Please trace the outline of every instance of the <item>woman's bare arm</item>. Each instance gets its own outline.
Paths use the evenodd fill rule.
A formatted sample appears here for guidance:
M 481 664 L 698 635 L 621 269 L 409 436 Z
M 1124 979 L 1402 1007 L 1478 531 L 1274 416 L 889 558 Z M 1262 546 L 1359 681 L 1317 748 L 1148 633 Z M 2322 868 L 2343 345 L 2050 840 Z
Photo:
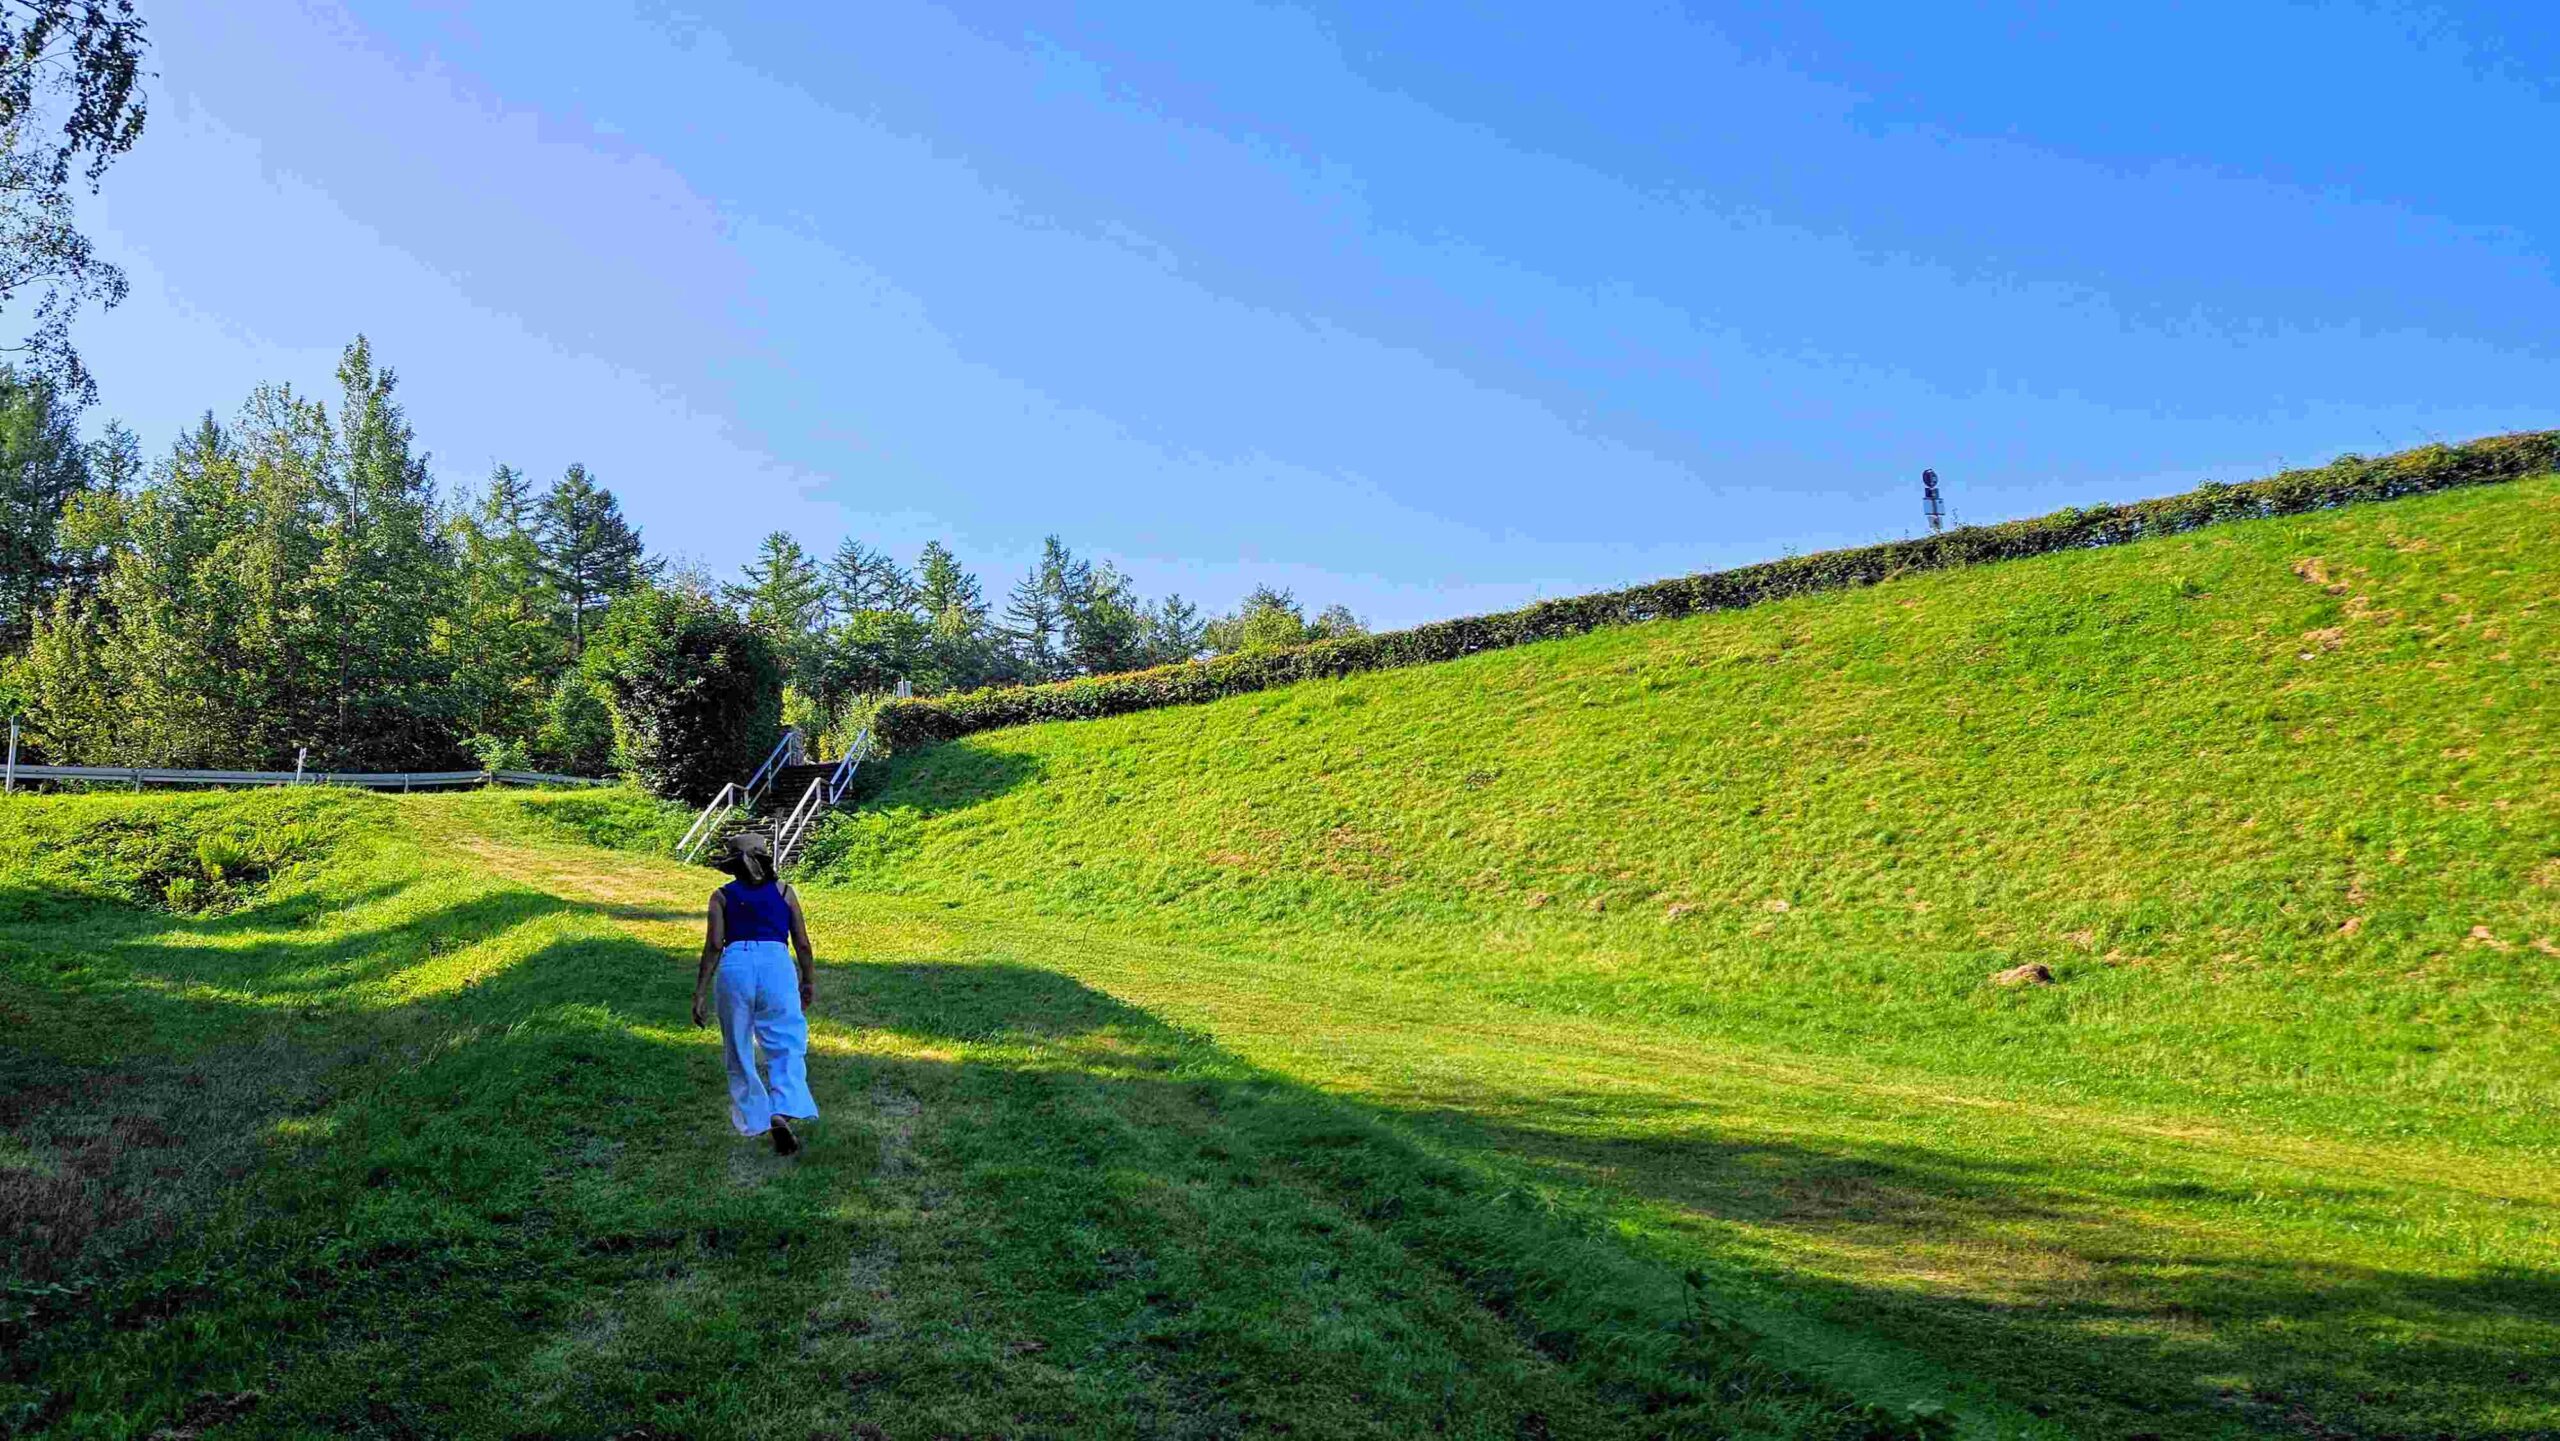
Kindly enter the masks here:
M 814 1001 L 814 948 L 809 935 L 804 908 L 795 888 L 786 884 L 782 889 L 789 908 L 791 938 L 799 976 L 800 997 L 804 1010 Z
M 706 1024 L 709 994 L 712 978 L 725 944 L 725 903 L 721 893 L 715 890 L 708 903 L 705 941 L 698 966 L 692 1013 L 693 1023 L 698 1027 Z

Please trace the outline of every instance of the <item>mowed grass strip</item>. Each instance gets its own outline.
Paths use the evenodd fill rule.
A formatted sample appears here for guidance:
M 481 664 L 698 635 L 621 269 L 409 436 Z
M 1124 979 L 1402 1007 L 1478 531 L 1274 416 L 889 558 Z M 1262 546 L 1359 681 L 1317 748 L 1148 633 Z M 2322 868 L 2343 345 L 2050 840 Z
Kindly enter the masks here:
M 0 982 L 10 1146 L 0 1154 L 0 1231 L 10 1242 L 0 1333 L 0 1419 L 12 1432 L 62 1434 L 1407 1436 L 1931 1435 L 1914 1386 L 1866 1395 L 1770 1362 L 1759 1342 L 1583 1218 L 1507 1197 L 1365 1109 L 1259 1072 L 1208 1041 L 1047 969 L 993 952 L 936 915 L 819 898 L 818 930 L 828 949 L 811 1072 L 826 1115 L 792 1163 L 729 1135 L 713 1036 L 683 1023 L 707 873 L 570 839 L 647 831 L 647 807 L 607 797 L 33 798 L 1 810 Z M 203 858 L 203 833 L 246 844 L 285 824 L 307 844 L 209 913 L 175 912 L 104 860 L 111 852 Z M 125 1218 L 57 1245 L 90 1209 Z
M 2092 1433 L 2560 1434 L 2560 1047 L 2560 697 L 2560 479 L 2483 490 L 2235 526 L 2115 550 L 2061 555 L 1150 714 L 985 734 L 899 758 L 814 850 L 812 870 L 875 900 L 968 919 L 983 947 L 1024 958 L 1213 1036 L 1257 1066 L 1402 1113 L 1411 1132 L 1614 1215 L 1635 1249 L 1708 1276 L 1721 1303 L 1859 1375 L 1906 1375 L 1914 1357 Z M 2044 966 L 2054 984 L 1995 985 L 2017 966 Z

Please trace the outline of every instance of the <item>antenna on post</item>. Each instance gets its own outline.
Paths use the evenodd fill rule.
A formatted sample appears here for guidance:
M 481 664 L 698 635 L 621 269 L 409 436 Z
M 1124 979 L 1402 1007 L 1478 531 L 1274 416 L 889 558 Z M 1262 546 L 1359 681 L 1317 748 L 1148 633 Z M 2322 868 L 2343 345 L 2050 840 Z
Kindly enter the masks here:
M 1944 508 L 1937 475 L 1934 469 L 1924 469 L 1922 477 L 1924 500 L 1924 512 L 1931 534 L 1942 532 L 1944 520 Z

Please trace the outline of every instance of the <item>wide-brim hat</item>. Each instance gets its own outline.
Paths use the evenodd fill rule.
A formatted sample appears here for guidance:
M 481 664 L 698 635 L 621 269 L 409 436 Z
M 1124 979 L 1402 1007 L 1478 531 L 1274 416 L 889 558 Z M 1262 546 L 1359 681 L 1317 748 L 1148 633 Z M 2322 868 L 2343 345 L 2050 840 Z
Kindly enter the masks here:
M 761 884 L 771 879 L 774 871 L 770 839 L 760 832 L 742 832 L 730 838 L 718 868 L 752 884 Z

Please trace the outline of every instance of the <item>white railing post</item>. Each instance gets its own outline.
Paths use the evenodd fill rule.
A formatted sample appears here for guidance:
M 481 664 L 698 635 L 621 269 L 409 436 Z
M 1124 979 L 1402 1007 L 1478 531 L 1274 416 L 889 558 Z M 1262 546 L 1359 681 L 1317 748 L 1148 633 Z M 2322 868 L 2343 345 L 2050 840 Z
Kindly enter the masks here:
M 867 750 L 869 729 L 867 725 L 857 736 L 856 740 L 840 760 L 836 771 L 830 774 L 827 798 L 828 805 L 835 804 L 849 784 Z
M 294 784 L 299 785 L 303 783 L 308 751 L 308 745 L 298 746 L 294 778 Z
M 748 780 L 744 793 L 744 804 L 749 807 L 755 806 L 769 774 L 778 774 L 776 769 L 797 735 L 796 728 L 786 728 L 776 746 Z
M 5 788 L 0 788 L 0 793 L 13 793 L 17 766 L 19 731 L 19 718 L 13 715 L 10 724 L 7 752 Z
M 777 868 L 786 864 L 820 809 L 826 782 L 823 777 L 812 780 L 793 810 L 776 829 L 775 846 L 775 863 Z

